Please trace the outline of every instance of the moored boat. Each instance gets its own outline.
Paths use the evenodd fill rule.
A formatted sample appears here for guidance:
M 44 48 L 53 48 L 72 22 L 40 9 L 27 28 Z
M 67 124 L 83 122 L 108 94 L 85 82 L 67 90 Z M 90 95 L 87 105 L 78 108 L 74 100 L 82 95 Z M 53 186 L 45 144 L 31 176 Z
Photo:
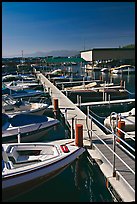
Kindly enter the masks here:
M 2 147 L 2 197 L 4 201 L 30 190 L 44 182 L 52 178 L 58 174 L 63 170 L 82 154 L 84 153 L 85 149 L 82 147 L 75 146 L 74 139 L 65 139 L 63 140 L 58 140 L 46 143 L 19 143 L 3 144 Z
M 109 71 L 113 74 L 128 74 L 135 73 L 135 66 L 129 65 L 121 65 L 121 66 L 114 68 L 113 68 Z
M 38 102 L 40 103 L 34 102 L 24 101 L 20 99 L 18 100 L 14 100 L 8 96 L 4 97 L 3 95 L 2 100 L 2 112 L 7 114 L 10 115 L 22 113 L 25 114 L 30 114 L 43 115 L 43 114 L 45 111 L 49 106 L 50 105 L 46 103 L 42 103 L 42 101 Z
M 2 87 L 2 95 L 8 94 L 9 95 L 15 99 L 23 98 L 24 100 L 24 97 L 26 101 L 27 100 L 31 97 L 35 98 L 39 98 L 43 96 L 48 96 L 49 94 L 50 93 L 39 90 L 28 89 L 24 90 L 18 90 L 18 91 L 10 89 L 6 87 Z
M 18 81 L 15 81 L 7 83 L 4 85 L 8 88 L 13 89 L 11 90 L 16 90 L 31 89 L 36 89 L 34 90 L 38 89 L 42 89 L 43 87 L 43 85 L 38 83 L 39 82 L 28 82 Z
M 135 131 L 135 108 L 133 108 L 133 109 L 127 112 L 119 113 L 119 116 L 122 121 L 125 121 L 125 125 L 124 130 L 126 132 Z M 109 129 L 111 129 L 110 122 L 110 116 L 108 116 L 104 121 L 104 125 Z M 113 117 L 114 123 L 115 128 L 116 126 L 116 115 L 114 115 Z
M 25 114 L 9 115 L 2 113 L 2 141 L 3 143 L 10 142 L 16 142 L 18 138 L 18 134 L 20 134 L 20 140 L 23 142 L 37 141 L 39 139 L 43 136 L 46 136 L 49 130 L 58 124 L 59 124 L 59 120 L 43 115 L 42 116 L 38 115 L 29 114 Z

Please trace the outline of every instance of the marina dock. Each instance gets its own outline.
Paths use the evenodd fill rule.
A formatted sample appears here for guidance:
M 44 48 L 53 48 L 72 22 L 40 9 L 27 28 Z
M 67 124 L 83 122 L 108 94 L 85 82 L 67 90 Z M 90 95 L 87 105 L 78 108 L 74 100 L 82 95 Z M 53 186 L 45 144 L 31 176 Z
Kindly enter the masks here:
M 107 187 L 117 199 L 118 201 L 129 202 L 135 202 L 135 159 L 129 155 L 122 149 L 121 145 L 116 143 L 115 148 L 114 147 L 114 134 L 105 134 L 93 121 L 90 117 L 82 112 L 77 106 L 79 104 L 75 104 L 71 101 L 52 83 L 42 74 L 35 70 L 36 75 L 37 79 L 39 79 L 43 85 L 44 89 L 48 91 L 50 95 L 52 100 L 53 105 L 54 99 L 58 99 L 58 103 L 59 109 L 61 113 L 64 117 L 71 131 L 71 137 L 74 138 L 75 134 L 75 125 L 80 123 L 83 127 L 83 145 L 87 150 L 89 154 L 89 160 L 92 162 L 96 162 L 100 168 L 105 177 L 106 181 L 106 185 Z M 107 101 L 103 101 L 103 103 L 108 103 Z M 135 101 L 132 98 L 131 100 Z M 91 104 L 86 105 L 92 105 Z
M 108 103 L 108 105 L 112 104 L 127 103 L 131 102 L 135 102 L 135 99 L 123 99 L 125 100 L 120 100 L 106 101 L 91 102 L 81 103 L 80 104 L 78 103 L 74 105 L 79 106 L 86 106 L 101 105 L 107 105 Z

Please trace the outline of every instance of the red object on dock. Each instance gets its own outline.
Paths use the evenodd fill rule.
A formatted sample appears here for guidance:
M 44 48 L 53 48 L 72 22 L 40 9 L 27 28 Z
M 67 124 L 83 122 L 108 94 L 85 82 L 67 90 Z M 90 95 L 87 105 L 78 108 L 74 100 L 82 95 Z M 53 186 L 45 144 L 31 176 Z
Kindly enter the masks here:
M 75 145 L 81 147 L 83 146 L 83 125 L 81 124 L 76 124 L 76 132 L 75 141 Z
M 125 121 L 120 121 L 122 120 L 118 121 L 118 128 L 124 131 L 125 127 Z M 124 133 L 119 130 L 117 130 L 117 134 L 120 138 L 124 140 L 125 138 L 124 137 Z M 117 138 L 117 142 L 121 143 L 119 142 L 121 142 L 120 139 Z
M 54 111 L 58 111 L 58 99 L 56 97 L 54 100 Z

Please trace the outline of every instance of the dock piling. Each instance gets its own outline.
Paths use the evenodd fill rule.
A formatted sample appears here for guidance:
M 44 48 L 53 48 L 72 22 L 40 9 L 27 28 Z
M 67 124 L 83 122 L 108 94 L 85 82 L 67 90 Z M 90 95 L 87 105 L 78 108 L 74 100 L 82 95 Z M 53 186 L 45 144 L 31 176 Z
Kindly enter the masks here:
M 56 119 L 58 116 L 59 109 L 58 104 L 58 99 L 56 98 L 54 98 L 54 115 Z
M 71 139 L 74 139 L 74 117 L 72 117 L 72 121 L 71 130 Z
M 123 130 L 124 132 L 125 126 L 125 121 L 123 121 L 119 120 L 118 123 L 118 128 L 119 128 L 117 131 L 117 135 L 122 139 L 124 140 L 124 133 L 123 132 L 119 130 L 120 129 Z M 117 138 L 117 142 L 121 143 L 120 139 Z
M 81 124 L 76 124 L 76 131 L 75 144 L 76 146 L 83 147 L 83 125 Z
M 87 125 L 88 123 L 89 125 L 88 120 L 90 120 L 90 127 L 88 127 L 89 136 L 90 140 L 90 146 L 92 149 L 92 116 L 90 119 L 90 111 L 89 113 L 90 109 L 88 105 L 87 107 Z

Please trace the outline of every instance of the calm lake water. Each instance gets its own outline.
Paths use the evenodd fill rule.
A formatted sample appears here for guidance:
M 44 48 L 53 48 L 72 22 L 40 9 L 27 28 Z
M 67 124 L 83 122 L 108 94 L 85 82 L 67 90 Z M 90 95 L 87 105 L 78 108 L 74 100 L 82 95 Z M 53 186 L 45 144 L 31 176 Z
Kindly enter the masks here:
M 84 153 L 79 159 L 75 161 L 67 168 L 61 173 L 52 179 L 44 183 L 32 190 L 9 201 L 10 202 L 68 202 L 113 202 L 112 196 L 106 187 L 105 178 L 97 165 L 89 162 L 88 158 L 87 153 Z M 111 81 L 115 83 L 120 83 L 120 80 L 124 80 L 126 83 L 126 87 L 131 93 L 135 92 L 135 75 L 111 76 L 108 74 L 103 75 L 99 72 L 95 72 L 93 77 L 96 79 L 100 79 L 100 76 L 102 76 L 104 81 Z M 48 137 L 42 139 L 44 140 L 42 141 L 61 139 L 68 137 L 68 131 L 61 123 L 49 133 Z M 101 117 L 105 116 L 114 111 L 114 107 L 111 107 L 107 114 L 104 108 L 95 108 L 93 112 L 97 114 Z M 128 111 L 129 107 L 124 108 L 125 105 L 119 107 L 119 112 L 123 106 L 124 111 Z

